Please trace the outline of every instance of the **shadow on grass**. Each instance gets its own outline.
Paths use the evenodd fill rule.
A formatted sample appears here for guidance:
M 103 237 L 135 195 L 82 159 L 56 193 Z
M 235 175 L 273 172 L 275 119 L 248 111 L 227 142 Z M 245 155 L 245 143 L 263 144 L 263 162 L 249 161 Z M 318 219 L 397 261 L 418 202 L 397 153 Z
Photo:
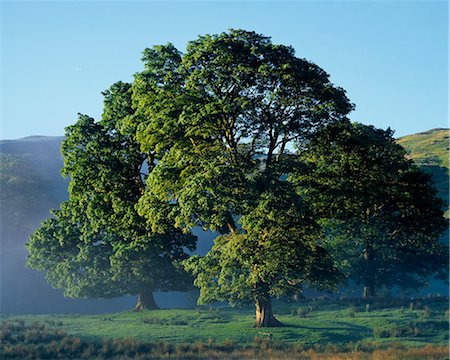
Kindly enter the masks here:
M 284 328 L 289 329 L 299 329 L 304 330 L 315 333 L 320 335 L 320 342 L 323 343 L 333 342 L 334 343 L 342 343 L 355 342 L 366 338 L 371 336 L 373 331 L 370 327 L 342 322 L 334 322 L 331 324 L 336 326 L 318 327 L 310 326 L 286 323 L 284 323 Z M 296 337 L 300 336 L 297 332 Z

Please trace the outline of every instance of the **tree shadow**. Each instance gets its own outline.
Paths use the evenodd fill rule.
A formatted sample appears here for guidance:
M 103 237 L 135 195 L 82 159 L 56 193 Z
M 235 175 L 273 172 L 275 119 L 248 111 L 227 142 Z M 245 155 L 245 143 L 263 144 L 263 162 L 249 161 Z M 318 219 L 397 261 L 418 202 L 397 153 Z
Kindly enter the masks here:
M 321 337 L 320 342 L 323 343 L 327 343 L 331 342 L 336 343 L 345 343 L 357 341 L 361 340 L 368 337 L 372 335 L 372 328 L 366 326 L 348 323 L 348 322 L 334 321 L 329 323 L 332 326 L 322 327 L 317 327 L 304 325 L 300 325 L 285 323 L 285 328 L 300 329 L 308 330 L 308 331 L 320 333 Z

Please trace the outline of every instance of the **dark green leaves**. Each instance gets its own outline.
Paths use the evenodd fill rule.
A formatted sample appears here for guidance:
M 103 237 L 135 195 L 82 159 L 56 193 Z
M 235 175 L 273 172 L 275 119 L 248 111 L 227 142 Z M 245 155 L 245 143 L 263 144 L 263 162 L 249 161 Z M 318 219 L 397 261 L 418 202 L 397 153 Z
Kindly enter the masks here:
M 442 214 L 442 202 L 438 197 L 429 176 L 420 171 L 411 161 L 405 158 L 405 150 L 396 143 L 391 130 L 383 130 L 360 124 L 341 123 L 337 126 L 330 126 L 317 134 L 305 147 L 301 153 L 306 166 L 301 168 L 292 178 L 302 196 L 312 207 L 317 215 L 323 218 L 322 223 L 327 234 L 328 246 L 343 269 L 354 281 L 366 284 L 370 280 L 373 287 L 398 286 L 403 288 L 423 286 L 432 274 L 440 274 L 447 265 L 447 248 L 437 241 L 448 225 Z

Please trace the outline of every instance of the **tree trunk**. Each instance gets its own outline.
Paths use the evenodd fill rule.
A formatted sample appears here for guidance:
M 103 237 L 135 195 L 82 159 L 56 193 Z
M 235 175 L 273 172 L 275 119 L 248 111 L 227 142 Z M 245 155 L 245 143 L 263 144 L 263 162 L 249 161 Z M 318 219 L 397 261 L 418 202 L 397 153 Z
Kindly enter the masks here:
M 268 296 L 263 299 L 259 299 L 255 302 L 256 312 L 256 318 L 255 322 L 254 327 L 279 327 L 284 325 L 277 320 L 272 313 L 271 300 Z
M 154 299 L 152 290 L 142 290 L 142 291 L 138 293 L 138 297 L 137 302 L 135 306 L 134 311 L 140 312 L 141 311 L 159 309 Z
M 366 283 L 363 290 L 363 297 L 365 300 L 370 299 L 372 299 L 375 295 L 375 291 L 374 287 Z
M 375 297 L 375 278 L 373 262 L 371 251 L 371 249 L 367 246 L 364 252 L 365 269 L 364 280 L 363 298 L 367 300 Z
M 236 234 L 238 231 L 237 227 L 233 218 L 231 214 L 231 213 L 228 212 L 226 216 L 227 218 L 227 225 L 229 233 L 234 234 Z

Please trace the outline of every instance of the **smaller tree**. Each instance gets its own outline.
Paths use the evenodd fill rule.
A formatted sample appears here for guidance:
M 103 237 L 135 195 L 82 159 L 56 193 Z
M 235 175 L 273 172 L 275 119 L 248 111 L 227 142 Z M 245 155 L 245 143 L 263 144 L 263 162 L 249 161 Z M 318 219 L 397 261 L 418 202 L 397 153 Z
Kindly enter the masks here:
M 343 123 L 329 127 L 319 133 L 301 152 L 306 164 L 295 177 L 299 191 L 311 204 L 317 216 L 321 218 L 328 240 L 328 248 L 339 261 L 349 277 L 355 281 L 364 285 L 364 298 L 376 296 L 376 290 L 383 286 L 406 288 L 416 288 L 425 285 L 432 275 L 443 279 L 448 268 L 447 247 L 439 242 L 438 238 L 448 226 L 442 211 L 443 202 L 439 199 L 430 178 L 405 157 L 405 150 L 396 143 L 391 130 L 381 130 L 367 125 Z
M 137 142 L 119 126 L 126 116 L 132 116 L 130 84 L 116 83 L 105 94 L 105 109 L 102 120 L 98 123 L 88 116 L 80 115 L 78 122 L 66 129 L 66 138 L 61 146 L 64 159 L 63 175 L 70 178 L 68 201 L 61 204 L 60 210 L 53 212 L 54 217 L 46 220 L 31 237 L 27 245 L 29 250 L 28 266 L 44 272 L 50 284 L 55 287 L 64 289 L 64 295 L 71 297 L 111 297 L 138 294 L 137 310 L 156 307 L 153 291 L 186 290 L 192 286 L 192 279 L 179 264 L 188 257 L 187 251 L 195 249 L 195 238 L 190 233 L 175 229 L 164 215 L 162 207 L 159 233 L 154 232 L 146 220 L 137 213 L 135 207 L 145 190 L 146 178 L 155 165 L 152 152 L 142 152 Z

